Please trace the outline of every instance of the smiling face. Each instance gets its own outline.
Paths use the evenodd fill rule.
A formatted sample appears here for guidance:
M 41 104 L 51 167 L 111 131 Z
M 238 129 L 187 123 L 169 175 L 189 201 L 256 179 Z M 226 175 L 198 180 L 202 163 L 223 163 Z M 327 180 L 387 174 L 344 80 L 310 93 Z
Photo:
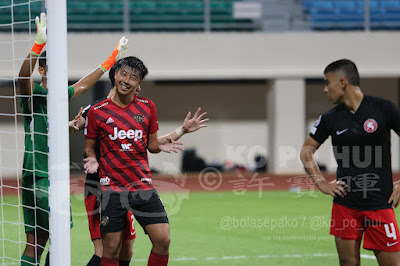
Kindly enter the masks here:
M 329 72 L 325 74 L 324 81 L 325 83 L 324 92 L 331 102 L 336 105 L 342 103 L 345 93 L 345 89 L 346 85 L 345 78 L 341 73 L 342 72 L 338 71 L 336 72 Z
M 141 81 L 138 71 L 127 66 L 124 66 L 116 71 L 115 74 L 115 82 L 116 92 L 121 95 L 125 96 L 131 94 L 133 94 L 138 95 L 140 91 L 140 87 Z

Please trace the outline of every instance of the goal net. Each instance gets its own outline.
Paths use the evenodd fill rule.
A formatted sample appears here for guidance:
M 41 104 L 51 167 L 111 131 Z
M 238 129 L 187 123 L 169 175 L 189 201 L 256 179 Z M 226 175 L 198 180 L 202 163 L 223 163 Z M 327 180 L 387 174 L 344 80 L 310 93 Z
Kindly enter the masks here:
M 0 139 L 0 265 L 21 265 L 21 260 L 28 265 L 37 265 L 33 261 L 25 260 L 24 253 L 27 247 L 35 250 L 44 249 L 41 259 L 43 266 L 48 250 L 53 254 L 50 258 L 53 265 L 70 265 L 69 214 L 69 158 L 67 122 L 68 101 L 63 102 L 66 97 L 62 97 L 58 91 L 67 91 L 66 52 L 66 20 L 65 1 L 45 0 L 0 0 Z M 20 70 L 32 48 L 36 37 L 35 17 L 46 11 L 47 15 L 47 23 L 51 22 L 52 26 L 47 28 L 47 45 L 43 51 L 47 50 L 47 93 L 33 88 L 30 94 L 21 93 L 21 80 L 27 80 L 31 77 L 35 83 L 40 84 L 43 78 L 38 72 L 38 62 L 27 77 L 19 77 Z M 49 241 L 42 241 L 41 231 L 49 233 L 52 245 L 49 248 Z M 26 230 L 33 236 L 33 243 L 27 243 Z M 48 221 L 50 215 L 50 225 L 46 225 L 46 216 Z M 43 142 L 48 146 L 43 149 Z M 54 142 L 63 144 L 55 146 Z M 30 66 L 34 63 L 30 58 Z M 57 192 L 63 186 L 63 191 Z M 58 249 L 62 242 L 63 247 Z M 56 127 L 58 133 L 54 134 Z

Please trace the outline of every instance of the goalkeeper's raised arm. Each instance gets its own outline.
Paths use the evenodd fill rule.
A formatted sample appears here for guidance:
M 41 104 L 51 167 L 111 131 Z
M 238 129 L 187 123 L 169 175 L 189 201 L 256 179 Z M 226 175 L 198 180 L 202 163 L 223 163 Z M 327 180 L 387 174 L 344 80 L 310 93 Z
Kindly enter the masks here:
M 41 52 L 46 44 L 47 39 L 46 30 L 46 14 L 41 12 L 40 17 L 35 17 L 36 28 L 37 32 L 35 42 L 31 50 L 26 59 L 23 63 L 20 70 L 18 84 L 19 82 L 20 92 L 23 95 L 30 95 L 34 87 L 33 79 L 32 81 L 31 76 Z M 39 73 L 43 76 L 41 71 L 43 68 L 39 67 Z
M 38 71 L 42 77 L 40 86 L 47 90 L 47 80 L 46 76 L 47 72 L 46 61 L 46 52 L 42 52 L 47 40 L 46 30 L 47 26 L 47 19 L 45 13 L 41 13 L 40 18 L 36 16 L 35 21 L 37 30 L 35 42 L 30 52 L 21 67 L 18 82 L 19 80 L 20 93 L 23 95 L 31 95 L 35 86 L 33 80 L 31 77 L 38 59 L 39 57 L 39 64 Z M 111 56 L 108 58 L 94 70 L 85 76 L 76 83 L 72 85 L 74 92 L 72 98 L 74 98 L 89 90 L 100 78 L 104 73 L 108 71 L 117 60 L 121 58 L 127 49 L 128 39 L 122 37 L 112 52 Z
M 107 71 L 113 66 L 115 62 L 121 58 L 127 49 L 128 41 L 125 37 L 122 37 L 112 52 L 111 56 L 108 58 L 94 70 L 76 83 L 71 86 L 74 88 L 74 94 L 72 98 L 76 97 L 90 89 L 100 78 Z

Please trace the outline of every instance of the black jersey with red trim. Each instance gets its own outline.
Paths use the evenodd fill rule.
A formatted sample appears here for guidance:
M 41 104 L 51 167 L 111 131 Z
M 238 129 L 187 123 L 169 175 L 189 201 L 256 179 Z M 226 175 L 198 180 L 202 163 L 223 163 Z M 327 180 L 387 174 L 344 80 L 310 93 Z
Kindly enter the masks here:
M 396 132 L 400 132 L 400 111 L 394 104 L 389 101 L 376 97 L 365 95 L 356 113 L 352 113 L 341 104 L 337 106 L 320 116 L 314 125 L 310 133 L 311 137 L 321 144 L 330 136 L 332 140 L 333 152 L 338 165 L 337 170 L 337 180 L 344 180 L 349 186 L 346 188 L 347 194 L 344 198 L 338 197 L 334 199 L 335 203 L 354 209 L 361 210 L 376 210 L 381 209 L 392 208 L 388 201 L 393 190 L 393 182 L 391 164 L 391 148 L 390 133 L 392 129 Z
M 154 103 L 150 100 L 134 96 L 133 100 L 127 107 L 123 108 L 113 103 L 111 99 L 106 99 L 91 107 L 87 115 L 85 133 L 86 138 L 99 140 L 100 144 L 100 159 L 99 164 L 100 183 L 102 186 L 102 190 L 110 190 L 119 192 L 126 191 L 149 190 L 154 188 L 152 184 L 151 174 L 148 161 L 147 153 L 148 137 L 158 131 L 157 111 Z

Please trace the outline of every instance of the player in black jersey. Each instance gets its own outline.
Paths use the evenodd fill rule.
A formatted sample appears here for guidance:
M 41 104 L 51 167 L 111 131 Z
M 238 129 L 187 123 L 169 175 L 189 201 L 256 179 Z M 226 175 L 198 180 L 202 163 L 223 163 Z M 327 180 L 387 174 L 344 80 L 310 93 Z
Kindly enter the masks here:
M 340 262 L 340 265 L 360 265 L 360 249 L 362 237 L 364 236 L 364 249 L 373 250 L 380 265 L 400 265 L 400 236 L 393 209 L 398 206 L 400 195 L 400 182 L 393 183 L 391 166 L 390 139 L 390 133 L 392 129 L 400 136 L 400 110 L 390 101 L 376 97 L 364 95 L 359 87 L 360 79 L 356 65 L 351 60 L 343 59 L 329 64 L 324 71 L 325 86 L 324 91 L 332 103 L 336 106 L 319 117 L 315 123 L 301 150 L 301 160 L 307 172 L 321 192 L 334 196 L 330 234 L 334 235 Z M 325 180 L 314 158 L 314 153 L 330 135 L 334 153 L 338 165 L 336 181 L 331 182 Z

